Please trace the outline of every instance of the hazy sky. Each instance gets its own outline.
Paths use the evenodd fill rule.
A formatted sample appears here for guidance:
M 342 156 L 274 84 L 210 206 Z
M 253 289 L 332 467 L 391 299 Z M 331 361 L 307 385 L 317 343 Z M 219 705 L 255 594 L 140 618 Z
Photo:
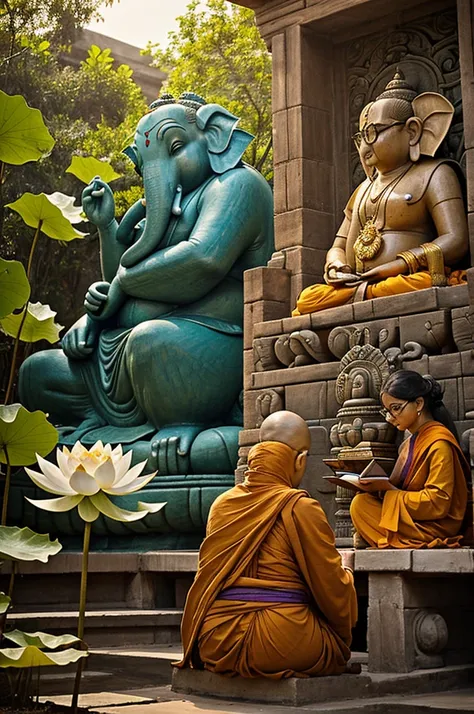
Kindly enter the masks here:
M 142 48 L 150 41 L 166 46 L 168 31 L 177 29 L 176 17 L 185 13 L 189 0 L 120 0 L 116 0 L 111 8 L 99 8 L 105 21 L 89 25 L 90 29 Z

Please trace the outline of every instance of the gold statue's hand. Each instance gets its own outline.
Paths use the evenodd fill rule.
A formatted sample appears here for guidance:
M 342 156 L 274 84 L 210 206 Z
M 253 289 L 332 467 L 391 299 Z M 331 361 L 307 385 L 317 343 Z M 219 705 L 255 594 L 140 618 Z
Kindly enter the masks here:
M 360 275 L 360 280 L 371 283 L 378 282 L 407 272 L 407 266 L 404 260 L 397 258 L 396 260 L 380 265 L 365 272 Z
M 336 260 L 326 265 L 325 275 L 325 279 L 328 284 L 338 284 L 342 285 L 347 283 L 352 284 L 360 280 L 359 275 L 353 272 L 353 270 L 351 266 L 341 261 Z

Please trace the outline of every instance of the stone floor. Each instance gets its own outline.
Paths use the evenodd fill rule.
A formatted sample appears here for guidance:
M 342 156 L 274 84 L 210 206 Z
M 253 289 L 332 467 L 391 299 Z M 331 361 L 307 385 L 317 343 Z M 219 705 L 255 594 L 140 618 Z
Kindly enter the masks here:
M 377 697 L 319 704 L 308 704 L 297 706 L 280 706 L 278 702 L 266 704 L 231 701 L 211 697 L 174 693 L 170 687 L 170 662 L 180 656 L 180 648 L 176 645 L 123 650 L 112 649 L 96 650 L 90 659 L 88 668 L 83 677 L 80 706 L 88 709 L 91 714 L 295 714 L 299 712 L 319 712 L 323 714 L 404 714 L 453 714 L 457 712 L 474 711 L 474 681 L 465 689 L 424 694 L 399 694 L 382 698 Z M 42 701 L 51 701 L 63 705 L 70 705 L 74 671 L 63 670 L 42 676 Z

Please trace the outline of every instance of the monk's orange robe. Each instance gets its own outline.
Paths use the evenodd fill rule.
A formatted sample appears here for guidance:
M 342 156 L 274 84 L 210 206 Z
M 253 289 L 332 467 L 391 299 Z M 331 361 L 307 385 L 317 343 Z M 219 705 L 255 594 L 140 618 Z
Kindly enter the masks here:
M 291 479 L 296 452 L 280 442 L 264 442 L 250 449 L 246 481 L 217 498 L 210 511 L 206 537 L 201 547 L 196 578 L 188 594 L 182 622 L 183 658 L 178 667 L 193 666 L 230 676 L 281 678 L 336 674 L 343 672 L 350 655 L 351 630 L 357 620 L 357 603 L 352 573 L 341 566 L 341 558 L 335 547 L 334 535 L 319 504 L 304 491 L 292 488 Z M 232 586 L 305 591 L 311 598 L 310 604 L 232 600 L 218 599 L 219 592 Z
M 358 287 L 336 287 L 324 284 L 316 284 L 304 289 L 297 300 L 296 308 L 292 311 L 292 316 L 297 316 L 318 311 L 332 307 L 335 307 L 352 302 Z M 432 287 L 432 280 L 428 271 L 421 271 L 410 275 L 397 275 L 367 286 L 365 299 L 370 299 L 412 292 Z M 458 285 L 466 282 L 466 271 L 457 270 L 450 273 L 448 277 L 448 285 Z
M 470 480 L 469 467 L 457 441 L 448 429 L 438 422 L 432 421 L 424 424 L 418 432 L 403 443 L 391 479 L 398 489 L 385 492 L 382 501 L 373 494 L 357 494 L 351 503 L 351 515 L 355 528 L 372 547 L 387 548 L 457 547 L 462 539 L 461 532 L 467 504 L 467 484 Z

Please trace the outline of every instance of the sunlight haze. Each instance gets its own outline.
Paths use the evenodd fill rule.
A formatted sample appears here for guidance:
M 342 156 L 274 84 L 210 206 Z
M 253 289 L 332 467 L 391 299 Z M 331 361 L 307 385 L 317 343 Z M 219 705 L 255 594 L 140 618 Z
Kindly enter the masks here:
M 177 29 L 176 17 L 185 13 L 189 0 L 137 0 L 121 0 L 110 7 L 104 7 L 98 8 L 105 22 L 94 22 L 89 25 L 88 29 L 139 47 L 144 48 L 148 42 L 160 43 L 163 48 L 167 43 L 168 32 Z

